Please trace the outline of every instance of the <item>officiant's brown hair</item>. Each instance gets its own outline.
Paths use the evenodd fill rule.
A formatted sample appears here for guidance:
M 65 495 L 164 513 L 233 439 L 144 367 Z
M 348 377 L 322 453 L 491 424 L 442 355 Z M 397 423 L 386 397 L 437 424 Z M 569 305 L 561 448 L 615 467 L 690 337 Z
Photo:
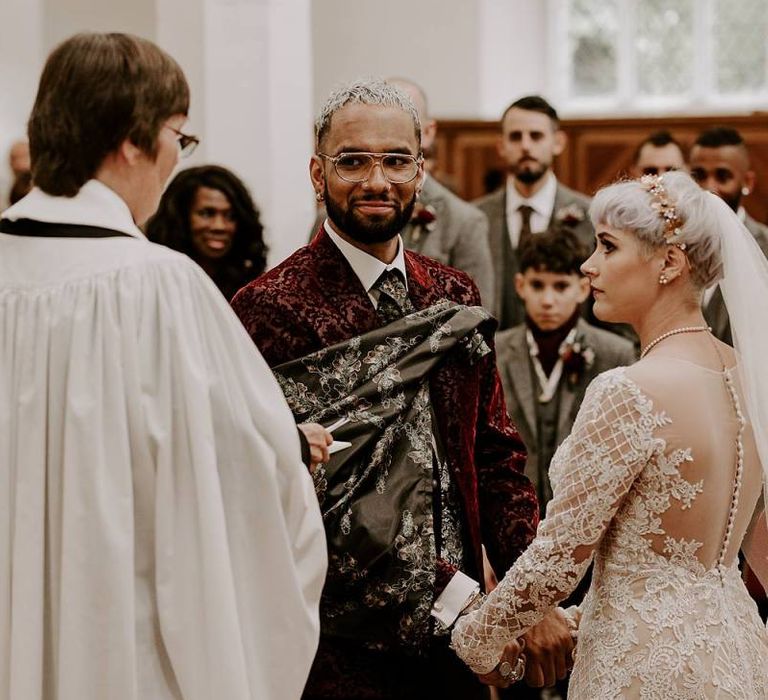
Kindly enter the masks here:
M 158 133 L 164 122 L 175 114 L 187 114 L 189 106 L 189 88 L 183 72 L 174 59 L 150 41 L 124 33 L 80 33 L 66 40 L 51 53 L 43 70 L 35 102 L 28 125 L 33 182 L 50 195 L 73 196 L 95 174 L 105 157 L 127 139 L 152 157 L 156 156 Z

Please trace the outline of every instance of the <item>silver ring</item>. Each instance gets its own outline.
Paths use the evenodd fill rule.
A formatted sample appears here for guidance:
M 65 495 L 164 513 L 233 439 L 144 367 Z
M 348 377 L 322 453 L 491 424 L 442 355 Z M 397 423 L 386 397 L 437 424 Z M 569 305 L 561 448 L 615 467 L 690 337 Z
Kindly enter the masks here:
M 513 668 L 509 662 L 505 660 L 499 664 L 498 671 L 501 677 L 505 680 L 514 683 L 518 681 L 523 677 L 525 670 L 525 660 L 523 655 L 520 655 L 517 660 L 515 667 Z

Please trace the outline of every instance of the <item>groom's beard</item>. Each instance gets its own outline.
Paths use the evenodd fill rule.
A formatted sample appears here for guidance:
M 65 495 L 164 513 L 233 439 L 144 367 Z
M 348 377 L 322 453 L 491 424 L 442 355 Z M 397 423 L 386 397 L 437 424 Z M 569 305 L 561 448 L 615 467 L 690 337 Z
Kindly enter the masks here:
M 345 209 L 330 197 L 327 186 L 324 192 L 328 217 L 338 230 L 343 232 L 355 241 L 364 244 L 382 243 L 390 240 L 399 234 L 410 220 L 416 201 L 416 194 L 403 206 L 391 199 L 387 199 L 393 206 L 387 216 L 379 217 L 373 217 L 362 215 L 355 207 L 350 205 Z M 376 201 L 382 201 L 382 195 L 364 195 L 353 200 L 350 204 L 367 200 Z

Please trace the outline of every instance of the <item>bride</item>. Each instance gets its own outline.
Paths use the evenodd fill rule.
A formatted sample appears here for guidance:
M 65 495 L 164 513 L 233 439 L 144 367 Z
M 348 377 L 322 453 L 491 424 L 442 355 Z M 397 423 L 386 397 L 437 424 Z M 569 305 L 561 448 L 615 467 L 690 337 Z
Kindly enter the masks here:
M 762 504 L 763 463 L 768 465 L 768 378 L 761 372 L 768 333 L 763 319 L 768 298 L 768 265 L 746 229 L 720 199 L 700 189 L 686 174 L 674 172 L 610 186 L 598 192 L 589 211 L 596 225 L 597 249 L 582 268 L 591 280 L 597 317 L 607 321 L 632 323 L 644 347 L 638 364 L 605 372 L 591 383 L 572 431 L 550 466 L 554 495 L 534 541 L 483 604 L 457 621 L 452 638 L 455 651 L 476 673 L 513 679 L 511 657 L 499 663 L 505 648 L 539 620 L 572 592 L 594 558 L 593 583 L 581 607 L 566 610 L 578 639 L 568 697 L 577 699 L 642 698 L 663 700 L 705 698 L 768 699 L 768 635 L 741 580 L 737 557 L 740 547 L 765 587 L 768 583 L 765 516 Z M 701 313 L 702 292 L 720 279 L 739 354 L 710 335 Z

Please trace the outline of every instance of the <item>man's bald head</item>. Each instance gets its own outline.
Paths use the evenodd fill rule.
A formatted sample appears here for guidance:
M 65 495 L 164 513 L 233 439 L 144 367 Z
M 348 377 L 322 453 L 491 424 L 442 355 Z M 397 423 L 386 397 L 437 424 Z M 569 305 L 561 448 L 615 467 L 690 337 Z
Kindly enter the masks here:
M 408 95 L 416 108 L 418 113 L 422 128 L 422 150 L 427 154 L 431 152 L 431 148 L 434 142 L 437 127 L 435 120 L 430 118 L 426 93 L 419 85 L 412 81 L 404 78 L 396 77 L 386 79 L 388 83 L 396 87 Z

